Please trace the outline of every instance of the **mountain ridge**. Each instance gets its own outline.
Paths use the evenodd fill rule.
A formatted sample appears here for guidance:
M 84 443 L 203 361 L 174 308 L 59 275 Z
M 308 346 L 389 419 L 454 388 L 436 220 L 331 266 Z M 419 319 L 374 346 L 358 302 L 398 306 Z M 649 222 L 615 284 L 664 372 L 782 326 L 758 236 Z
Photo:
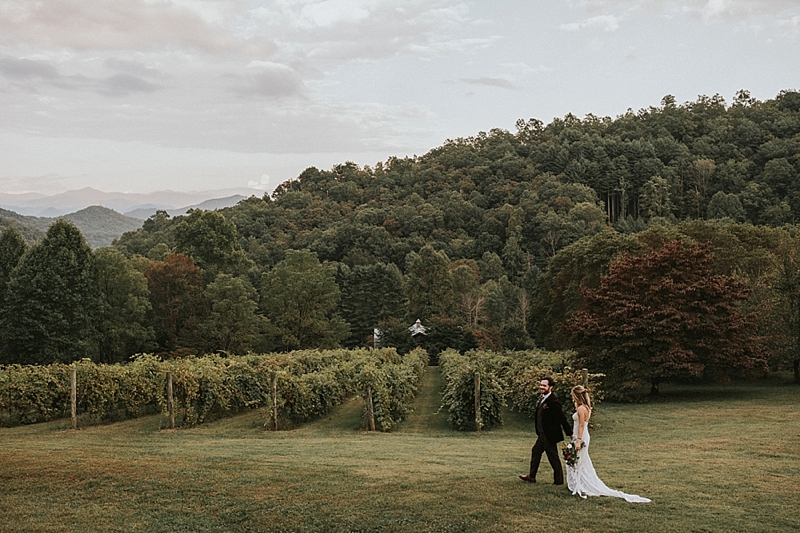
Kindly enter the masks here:
M 123 233 L 141 228 L 143 221 L 135 218 L 126 216 L 104 206 L 90 206 L 81 210 L 58 217 L 39 217 L 24 215 L 0 208 L 0 230 L 13 224 L 29 244 L 42 238 L 50 225 L 60 217 L 72 221 L 81 232 L 89 245 L 93 248 L 110 246 L 116 238 L 120 237 Z

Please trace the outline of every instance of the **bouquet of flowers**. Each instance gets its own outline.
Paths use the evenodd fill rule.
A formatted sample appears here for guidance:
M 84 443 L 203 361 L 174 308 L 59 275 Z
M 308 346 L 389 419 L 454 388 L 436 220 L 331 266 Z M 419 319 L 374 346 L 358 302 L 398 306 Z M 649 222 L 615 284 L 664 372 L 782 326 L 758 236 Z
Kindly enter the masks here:
M 562 453 L 564 458 L 567 465 L 574 468 L 576 466 L 579 459 L 578 452 L 579 449 L 574 441 L 566 442 L 562 445 Z

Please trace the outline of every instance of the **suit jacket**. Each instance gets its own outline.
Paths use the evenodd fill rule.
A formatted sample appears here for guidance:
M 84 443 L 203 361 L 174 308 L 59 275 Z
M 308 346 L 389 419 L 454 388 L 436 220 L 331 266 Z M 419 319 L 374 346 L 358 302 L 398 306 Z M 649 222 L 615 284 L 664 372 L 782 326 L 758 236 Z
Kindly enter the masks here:
M 572 435 L 572 427 L 568 422 L 563 412 L 561 404 L 555 395 L 551 393 L 546 400 L 538 406 L 535 413 L 537 433 L 538 434 L 543 432 L 548 442 L 554 444 L 563 441 L 562 427 L 565 435 Z

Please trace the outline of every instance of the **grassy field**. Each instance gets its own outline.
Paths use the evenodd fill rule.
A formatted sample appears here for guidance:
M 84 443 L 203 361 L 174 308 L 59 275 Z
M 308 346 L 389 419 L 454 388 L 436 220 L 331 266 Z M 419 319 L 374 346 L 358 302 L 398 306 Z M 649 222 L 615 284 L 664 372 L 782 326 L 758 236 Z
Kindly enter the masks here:
M 241 531 L 424 532 L 584 531 L 657 532 L 797 531 L 800 524 L 800 388 L 774 381 L 755 385 L 667 388 L 659 401 L 643 404 L 600 404 L 593 417 L 592 457 L 601 478 L 611 487 L 653 498 L 651 504 L 630 504 L 614 498 L 574 498 L 564 487 L 552 486 L 550 466 L 544 462 L 537 485 L 522 483 L 516 475 L 526 472 L 534 433 L 531 421 L 508 412 L 505 427 L 478 435 L 450 431 L 443 412 L 438 413 L 439 369 L 429 367 L 413 416 L 391 434 L 370 434 L 358 430 L 362 402 L 353 399 L 328 417 L 289 432 L 265 432 L 262 413 L 254 412 L 184 430 L 158 430 L 164 420 L 157 416 L 71 432 L 68 420 L 0 430 L 0 532 L 237 532 Z

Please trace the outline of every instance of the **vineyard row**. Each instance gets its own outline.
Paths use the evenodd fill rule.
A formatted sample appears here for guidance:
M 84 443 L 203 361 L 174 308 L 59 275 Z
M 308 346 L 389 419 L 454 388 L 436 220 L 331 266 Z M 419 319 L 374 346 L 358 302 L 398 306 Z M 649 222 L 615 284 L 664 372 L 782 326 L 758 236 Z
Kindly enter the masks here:
M 442 406 L 448 410 L 450 423 L 457 429 L 465 431 L 479 430 L 503 424 L 501 408 L 510 403 L 511 407 L 532 417 L 539 397 L 539 384 L 544 377 L 551 377 L 554 382 L 554 393 L 568 407 L 572 387 L 583 383 L 589 390 L 594 402 L 599 402 L 603 396 L 601 385 L 602 374 L 593 374 L 580 370 L 575 370 L 568 366 L 571 356 L 570 352 L 548 352 L 536 350 L 503 354 L 482 350 L 474 350 L 463 355 L 454 350 L 445 350 L 439 359 L 445 383 Z
M 40 422 L 70 416 L 72 406 L 70 375 L 74 369 L 76 409 L 85 425 L 157 413 L 170 414 L 167 378 L 169 374 L 174 408 L 179 413 L 182 426 L 192 426 L 216 418 L 248 409 L 262 409 L 265 413 L 265 427 L 288 428 L 326 414 L 348 398 L 359 396 L 365 399 L 363 414 L 364 428 L 388 431 L 407 415 L 428 361 L 427 354 L 419 349 L 401 357 L 392 349 L 358 350 L 300 351 L 284 354 L 252 355 L 236 357 L 210 356 L 163 361 L 152 355 L 140 355 L 128 364 L 103 365 L 86 360 L 70 364 L 0 366 L 0 424 L 7 426 Z

